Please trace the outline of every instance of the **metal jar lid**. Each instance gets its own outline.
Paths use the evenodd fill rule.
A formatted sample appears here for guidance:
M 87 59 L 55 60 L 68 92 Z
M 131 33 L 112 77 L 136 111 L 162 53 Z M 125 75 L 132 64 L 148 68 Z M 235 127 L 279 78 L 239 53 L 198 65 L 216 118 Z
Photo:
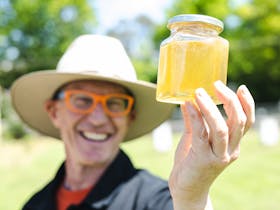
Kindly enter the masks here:
M 223 22 L 216 18 L 210 16 L 198 14 L 180 14 L 182 15 L 177 15 L 169 19 L 168 22 L 167 27 L 169 28 L 175 23 L 182 23 L 186 22 L 190 23 L 193 22 L 197 22 L 206 23 L 212 25 L 217 28 L 219 32 L 223 31 L 224 26 Z

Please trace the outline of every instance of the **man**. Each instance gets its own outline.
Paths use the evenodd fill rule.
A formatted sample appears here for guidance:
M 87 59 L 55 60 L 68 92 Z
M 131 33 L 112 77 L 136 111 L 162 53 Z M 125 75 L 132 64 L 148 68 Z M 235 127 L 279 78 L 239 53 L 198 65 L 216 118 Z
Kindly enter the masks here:
M 45 71 L 33 73 L 24 76 L 15 82 L 11 92 L 14 106 L 19 115 L 28 125 L 42 133 L 62 140 L 65 147 L 66 159 L 53 180 L 27 202 L 23 209 L 28 210 L 72 209 L 83 210 L 96 209 L 165 210 L 172 209 L 181 210 L 212 209 L 211 204 L 208 198 L 208 192 L 213 182 L 222 171 L 234 160 L 238 157 L 240 140 L 254 121 L 254 100 L 245 86 L 241 86 L 236 94 L 219 81 L 214 84 L 219 99 L 223 104 L 228 117 L 226 122 L 216 106 L 204 90 L 200 88 L 196 90 L 196 104 L 187 101 L 181 108 L 184 119 L 185 129 L 175 155 L 175 159 L 168 186 L 166 182 L 152 175 L 144 170 L 138 170 L 134 168 L 129 159 L 119 147 L 121 142 L 130 140 L 150 132 L 168 118 L 174 106 L 169 104 L 155 102 L 155 85 L 142 81 L 137 80 L 135 71 L 123 47 L 119 41 L 110 37 L 94 35 L 84 35 L 77 38 L 71 45 L 58 63 L 56 71 Z

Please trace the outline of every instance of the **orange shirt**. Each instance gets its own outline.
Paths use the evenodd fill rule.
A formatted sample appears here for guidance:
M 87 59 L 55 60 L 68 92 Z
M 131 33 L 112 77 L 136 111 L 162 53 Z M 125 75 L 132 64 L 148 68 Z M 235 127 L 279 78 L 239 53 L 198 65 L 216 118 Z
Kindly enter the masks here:
M 82 190 L 73 191 L 65 189 L 62 184 L 58 190 L 56 197 L 57 205 L 57 209 L 60 210 L 66 210 L 68 206 L 69 206 L 72 204 L 79 204 L 86 196 L 92 188 L 92 187 L 87 188 Z

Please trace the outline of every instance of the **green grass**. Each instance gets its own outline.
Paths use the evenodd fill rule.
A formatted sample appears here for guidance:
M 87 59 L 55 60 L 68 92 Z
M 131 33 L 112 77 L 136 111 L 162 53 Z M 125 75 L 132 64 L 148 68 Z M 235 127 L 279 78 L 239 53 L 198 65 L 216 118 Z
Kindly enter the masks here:
M 224 209 L 229 210 L 262 210 L 279 209 L 280 191 L 280 144 L 273 147 L 265 147 L 259 143 L 259 139 L 255 132 L 250 132 L 245 137 L 242 144 L 242 149 L 240 158 L 231 165 L 216 181 L 210 192 L 213 204 L 216 210 Z M 24 202 L 36 191 L 51 179 L 64 158 L 63 146 L 60 141 L 39 137 L 21 142 L 0 142 L 0 178 L 1 182 L 0 195 L 1 200 L 0 205 L 0 209 L 7 210 L 15 210 L 20 209 Z M 145 168 L 149 170 L 153 173 L 167 179 L 172 166 L 173 156 L 179 134 L 174 136 L 174 146 L 170 152 L 162 153 L 155 151 L 152 143 L 151 136 L 148 135 L 137 140 L 123 144 L 122 147 L 130 156 L 136 167 Z

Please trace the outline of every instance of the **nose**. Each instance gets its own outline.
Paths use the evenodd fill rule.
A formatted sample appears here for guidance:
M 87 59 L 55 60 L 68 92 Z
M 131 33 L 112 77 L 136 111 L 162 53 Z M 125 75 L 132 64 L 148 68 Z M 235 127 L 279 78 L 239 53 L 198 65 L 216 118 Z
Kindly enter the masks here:
M 91 113 L 88 114 L 87 117 L 93 125 L 97 125 L 95 126 L 101 125 L 108 122 L 109 121 L 109 117 L 106 113 L 101 103 L 97 103 L 97 104 Z

